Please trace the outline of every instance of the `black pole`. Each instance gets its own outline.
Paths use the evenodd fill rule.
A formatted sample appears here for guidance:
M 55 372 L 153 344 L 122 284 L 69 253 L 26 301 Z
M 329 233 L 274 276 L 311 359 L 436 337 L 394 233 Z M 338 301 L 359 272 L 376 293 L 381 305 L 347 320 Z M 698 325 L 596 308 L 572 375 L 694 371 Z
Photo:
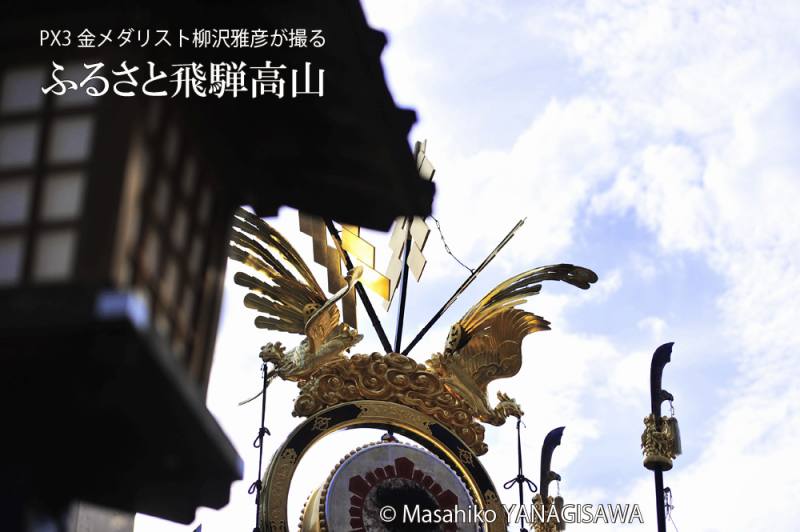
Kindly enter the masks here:
M 520 429 L 521 419 L 518 418 L 517 424 L 518 440 L 517 444 L 518 450 L 518 467 L 519 475 L 522 475 L 523 470 L 522 455 L 521 437 L 521 433 Z M 524 499 L 523 482 L 518 482 L 518 490 L 520 509 L 521 510 L 524 504 Z M 524 523 L 524 518 L 522 518 L 522 513 L 520 510 L 520 531 L 525 532 Z
M 412 241 L 410 229 L 411 217 L 405 218 L 406 230 L 406 235 L 405 244 L 403 252 L 403 264 L 400 285 L 400 298 L 398 312 L 394 352 L 399 353 L 401 348 L 405 309 L 408 281 L 409 270 L 408 261 Z
M 256 493 L 256 524 L 252 532 L 260 532 L 260 515 L 262 486 L 261 476 L 263 464 L 263 442 L 264 436 L 270 434 L 265 425 L 266 403 L 266 393 L 269 382 L 271 378 L 271 373 L 268 373 L 266 363 L 262 364 L 263 382 L 261 406 L 261 425 L 257 436 L 253 444 L 259 451 L 258 479 L 250 486 L 249 491 L 250 494 Z
M 657 520 L 658 532 L 666 532 L 666 526 L 665 522 L 666 518 L 665 513 L 664 495 L 663 482 L 663 472 L 659 470 L 654 471 L 657 511 Z
M 438 320 L 450 306 L 449 304 L 445 304 L 430 320 L 420 331 L 417 335 L 402 352 L 403 355 L 408 355 L 409 353 L 428 331 Z
M 672 395 L 667 391 L 662 389 L 662 376 L 665 365 L 670 362 L 673 342 L 669 342 L 658 347 L 653 355 L 651 363 L 650 381 L 651 391 L 651 409 L 655 424 L 656 431 L 661 430 L 661 403 L 665 400 L 672 400 Z M 663 482 L 663 471 L 656 469 L 654 472 L 656 499 L 657 521 L 657 528 L 658 532 L 666 532 L 666 525 L 665 504 Z
M 528 532 L 524 527 L 524 520 L 522 511 L 524 504 L 524 493 L 523 486 L 526 485 L 533 494 L 537 491 L 537 486 L 529 479 L 524 475 L 523 470 L 521 436 L 521 418 L 518 418 L 516 429 L 517 429 L 518 471 L 517 476 L 503 484 L 504 489 L 510 489 L 514 484 L 518 484 L 518 488 L 520 509 L 519 513 L 520 525 L 520 532 Z
M 451 297 L 437 312 L 414 338 L 407 347 L 403 349 L 402 354 L 407 355 L 422 338 L 427 332 L 450 307 L 474 280 L 477 276 L 493 259 L 502 248 L 509 242 L 516 232 L 524 223 L 525 218 L 518 222 L 504 238 L 484 260 L 461 285 Z
M 356 291 L 366 310 L 370 319 L 374 329 L 378 335 L 384 350 L 388 353 L 392 351 L 392 347 L 387 337 L 364 288 L 360 282 L 357 282 L 355 286 Z M 348 254 L 341 246 L 341 237 L 330 219 L 325 219 L 325 223 L 331 236 L 333 239 L 345 262 L 346 267 L 350 270 L 354 267 L 352 262 Z

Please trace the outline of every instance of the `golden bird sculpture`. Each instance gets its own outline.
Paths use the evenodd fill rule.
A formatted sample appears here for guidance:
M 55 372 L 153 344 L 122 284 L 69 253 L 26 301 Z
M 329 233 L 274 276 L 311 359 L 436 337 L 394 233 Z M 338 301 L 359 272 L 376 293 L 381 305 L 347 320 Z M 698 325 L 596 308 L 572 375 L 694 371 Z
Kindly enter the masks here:
M 295 402 L 294 416 L 308 416 L 339 403 L 363 399 L 386 401 L 410 406 L 451 427 L 479 454 L 486 452 L 482 430 L 477 421 L 501 426 L 509 416 L 519 417 L 523 415 L 520 405 L 504 393 L 498 392 L 498 403 L 492 407 L 487 394 L 488 384 L 497 379 L 512 377 L 520 371 L 522 363 L 522 341 L 531 333 L 549 329 L 549 322 L 537 315 L 519 308 L 528 298 L 540 292 L 544 281 L 561 281 L 586 290 L 598 277 L 589 269 L 569 264 L 550 265 L 529 270 L 514 276 L 499 284 L 472 307 L 451 327 L 442 352 L 434 354 L 423 365 L 399 353 L 344 356 L 345 352 L 362 339 L 362 335 L 341 320 L 337 304 L 353 287 L 363 273 L 359 266 L 345 273 L 343 287 L 330 297 L 322 290 L 305 262 L 284 237 L 263 220 L 240 207 L 235 214 L 229 252 L 231 258 L 246 265 L 253 273 L 237 272 L 233 281 L 249 290 L 244 299 L 245 306 L 260 312 L 255 319 L 256 327 L 305 335 L 300 344 L 288 351 L 280 342 L 268 343 L 261 348 L 260 357 L 266 363 L 272 363 L 274 375 L 299 384 L 300 395 Z
M 514 276 L 498 285 L 469 310 L 458 322 L 451 326 L 443 352 L 433 355 L 425 364 L 439 376 L 447 388 L 473 407 L 476 417 L 481 421 L 495 425 L 503 424 L 508 416 L 520 417 L 523 413 L 518 403 L 502 392 L 498 392 L 499 403 L 494 408 L 489 404 L 486 386 L 493 380 L 512 377 L 520 371 L 522 363 L 522 341 L 528 334 L 549 329 L 549 322 L 539 316 L 515 307 L 526 302 L 526 297 L 540 293 L 542 281 L 554 280 L 562 281 L 586 290 L 597 280 L 597 275 L 589 269 L 569 264 L 559 264 L 535 268 Z
M 234 277 L 235 283 L 250 289 L 244 300 L 245 306 L 262 313 L 254 319 L 256 327 L 306 335 L 298 346 L 288 351 L 280 342 L 268 343 L 261 348 L 261 359 L 274 365 L 275 374 L 286 380 L 297 381 L 305 379 L 316 369 L 329 362 L 343 358 L 342 353 L 364 338 L 357 331 L 341 321 L 336 303 L 352 289 L 362 273 L 361 267 L 356 267 L 346 273 L 343 287 L 330 297 L 322 290 L 305 262 L 287 240 L 267 223 L 241 207 L 235 213 L 228 256 L 255 271 L 256 276 L 239 271 Z

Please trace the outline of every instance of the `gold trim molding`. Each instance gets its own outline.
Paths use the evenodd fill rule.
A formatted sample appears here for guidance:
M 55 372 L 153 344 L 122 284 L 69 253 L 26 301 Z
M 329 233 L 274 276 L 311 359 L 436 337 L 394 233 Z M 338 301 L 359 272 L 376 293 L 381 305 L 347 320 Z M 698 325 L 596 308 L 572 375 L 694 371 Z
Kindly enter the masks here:
M 472 455 L 466 461 L 464 454 L 472 453 L 460 445 L 457 436 L 435 419 L 409 406 L 388 402 L 368 400 L 359 400 L 329 407 L 311 415 L 293 431 L 276 452 L 262 480 L 263 485 L 260 521 L 262 529 L 266 531 L 288 531 L 287 504 L 291 480 L 302 457 L 315 443 L 331 433 L 348 428 L 391 426 L 442 457 L 464 480 L 473 498 L 482 509 L 497 506 L 496 493 L 490 479 L 477 458 Z M 504 512 L 496 522 L 487 525 L 487 532 L 506 532 Z M 342 416 L 342 410 L 348 410 L 348 414 Z
M 484 441 L 485 428 L 476 421 L 477 413 L 471 405 L 461 399 L 447 387 L 439 375 L 408 357 L 397 353 L 384 354 L 374 353 L 369 355 L 359 354 L 331 362 L 321 367 L 305 381 L 299 384 L 300 394 L 294 405 L 293 416 L 308 417 L 326 408 L 342 403 L 360 400 L 381 401 L 409 407 L 426 416 L 430 417 L 449 428 L 477 455 L 485 454 L 488 448 Z M 382 406 L 383 411 L 390 408 L 387 404 Z

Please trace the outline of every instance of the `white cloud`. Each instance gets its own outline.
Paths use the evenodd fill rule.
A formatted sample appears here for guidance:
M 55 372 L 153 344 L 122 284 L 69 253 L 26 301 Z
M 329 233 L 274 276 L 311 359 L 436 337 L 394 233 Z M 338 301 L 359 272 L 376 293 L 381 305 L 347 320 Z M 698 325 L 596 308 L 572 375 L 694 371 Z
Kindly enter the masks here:
M 655 342 L 662 340 L 664 336 L 664 332 L 667 327 L 667 322 L 662 318 L 655 316 L 649 316 L 644 318 L 643 318 L 637 322 L 637 327 L 647 331 Z
M 496 260 L 508 270 L 511 263 L 532 266 L 553 261 L 573 242 L 576 216 L 599 183 L 607 179 L 616 164 L 618 155 L 613 143 L 614 116 L 609 107 L 590 99 L 580 99 L 567 102 L 552 101 L 520 136 L 508 151 L 483 151 L 464 158 L 455 158 L 439 151 L 434 140 L 430 145 L 430 154 L 437 168 L 438 195 L 436 211 L 450 246 L 463 260 L 475 265 L 498 243 L 519 218 L 527 217 L 526 223 Z M 450 261 L 431 261 L 428 275 L 439 278 L 449 273 Z M 439 243 L 434 241 L 428 247 L 438 248 Z
M 679 462 L 671 477 L 680 509 L 676 514 L 679 526 L 691 523 L 692 530 L 765 530 L 791 528 L 800 515 L 785 508 L 785 495 L 770 496 L 763 507 L 729 511 L 730 490 L 737 480 L 758 478 L 775 493 L 788 494 L 798 482 L 798 475 L 779 466 L 788 458 L 800 428 L 800 416 L 796 409 L 800 367 L 795 356 L 800 340 L 795 324 L 800 317 L 800 305 L 797 301 L 800 246 L 794 203 L 800 189 L 800 123 L 794 118 L 800 113 L 798 43 L 795 28 L 800 15 L 797 5 L 782 3 L 704 3 L 702 9 L 664 2 L 637 6 L 588 4 L 588 13 L 573 13 L 577 30 L 572 43 L 586 70 L 604 80 L 609 104 L 620 111 L 620 119 L 640 134 L 610 189 L 592 201 L 594 212 L 609 213 L 633 210 L 639 221 L 656 234 L 663 252 L 693 251 L 703 257 L 723 278 L 728 287 L 719 299 L 720 316 L 730 336 L 719 341 L 738 354 L 735 360 L 739 373 L 727 408 L 709 418 L 710 442 L 693 463 Z M 639 324 L 657 331 L 664 323 L 648 317 Z M 644 484 L 631 496 L 642 497 L 652 488 Z
M 516 239 L 525 243 L 502 255 L 506 267 L 563 253 L 573 244 L 576 220 L 587 203 L 595 217 L 633 213 L 638 223 L 655 235 L 659 254 L 678 256 L 687 252 L 702 259 L 719 275 L 727 288 L 718 298 L 719 318 L 728 335 L 717 339 L 721 350 L 735 354 L 736 381 L 724 384 L 708 374 L 709 386 L 733 385 L 735 396 L 724 411 L 709 412 L 707 449 L 691 463 L 679 460 L 673 478 L 679 523 L 691 523 L 697 530 L 774 529 L 777 524 L 760 518 L 755 511 L 725 512 L 730 494 L 722 487 L 734 485 L 737 477 L 768 476 L 776 491 L 790 493 L 798 478 L 774 464 L 786 463 L 800 426 L 800 416 L 794 408 L 800 366 L 793 355 L 800 346 L 800 308 L 795 294 L 800 293 L 800 244 L 794 202 L 800 195 L 800 97 L 800 44 L 796 35 L 800 14 L 797 4 L 776 2 L 626 3 L 589 2 L 542 15 L 544 19 L 565 21 L 557 33 L 531 22 L 531 29 L 561 41 L 579 62 L 586 81 L 583 94 L 551 101 L 510 148 L 465 155 L 444 150 L 440 156 L 441 194 L 436 205 L 444 223 L 473 229 L 475 212 L 488 205 L 504 205 L 483 228 L 451 238 L 473 258 L 510 224 L 508 212 L 518 212 L 526 202 L 536 207 L 528 224 L 537 230 Z M 631 406 L 633 398 L 646 406 L 646 380 L 636 376 L 646 373 L 649 352 L 606 358 L 612 369 L 606 398 Z M 575 391 L 572 398 L 547 397 L 567 418 L 581 420 L 588 399 Z M 634 256 L 634 267 L 646 281 L 659 273 L 654 260 L 642 252 Z M 664 318 L 649 316 L 639 323 L 656 338 L 667 327 Z M 577 388 L 589 385 L 577 363 L 566 382 Z M 652 484 L 642 481 L 634 492 L 636 501 L 651 501 Z M 551 305 L 558 316 L 565 300 L 543 296 L 537 304 Z M 786 528 L 800 516 L 784 510 Z M 785 499 L 778 495 L 768 503 L 777 510 Z M 504 201 L 494 200 L 497 188 L 509 195 Z M 696 330 L 716 330 L 717 324 L 699 325 Z
M 585 300 L 597 303 L 604 302 L 612 295 L 620 291 L 623 283 L 621 270 L 617 268 L 607 272 L 594 283 L 590 290 L 579 292 L 577 297 L 581 297 Z
M 649 256 L 635 252 L 631 254 L 630 261 L 633 272 L 644 280 L 649 281 L 653 280 L 659 273 L 659 268 L 656 261 Z

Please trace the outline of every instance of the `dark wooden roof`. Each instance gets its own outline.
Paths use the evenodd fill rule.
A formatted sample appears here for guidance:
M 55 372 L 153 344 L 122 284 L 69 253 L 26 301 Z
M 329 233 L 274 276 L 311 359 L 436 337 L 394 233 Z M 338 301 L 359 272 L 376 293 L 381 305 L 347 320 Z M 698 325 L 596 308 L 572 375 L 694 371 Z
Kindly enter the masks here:
M 433 184 L 419 179 L 407 137 L 416 114 L 397 108 L 388 90 L 379 59 L 386 37 L 369 28 L 357 0 L 318 0 L 245 3 L 153 2 L 123 3 L 77 1 L 54 4 L 35 0 L 5 5 L 0 27 L 0 62 L 33 63 L 97 57 L 91 50 L 39 47 L 39 29 L 70 29 L 76 34 L 84 28 L 323 28 L 326 46 L 312 49 L 200 50 L 189 48 L 158 51 L 108 48 L 99 53 L 108 65 L 118 66 L 121 59 L 142 66 L 149 59 L 165 65 L 183 61 L 244 61 L 251 66 L 269 61 L 301 69 L 306 61 L 325 70 L 325 97 L 290 98 L 167 100 L 180 106 L 190 128 L 197 133 L 223 180 L 230 201 L 254 206 L 260 215 L 271 215 L 283 204 L 315 214 L 376 229 L 387 229 L 397 215 L 428 215 L 432 206 Z M 227 502 L 231 482 L 242 477 L 241 461 L 210 414 L 165 353 L 127 316 L 99 322 L 91 305 L 97 294 L 74 286 L 59 292 L 9 294 L 0 312 L 6 319 L 0 349 L 5 364 L 2 399 L 15 409 L 9 424 L 15 432 L 0 467 L 18 498 L 37 498 L 56 506 L 76 497 L 131 511 L 142 511 L 184 522 L 192 520 L 196 506 L 220 507 Z M 41 315 L 64 317 L 64 324 L 36 320 Z M 70 311 L 53 312 L 60 303 Z
M 1 39 L 4 50 L 28 49 L 45 62 L 60 56 L 87 57 L 101 50 L 43 48 L 38 45 L 39 28 L 71 28 L 75 35 L 84 28 L 184 28 L 291 28 L 322 29 L 326 44 L 319 48 L 266 47 L 257 49 L 191 48 L 108 48 L 102 49 L 114 66 L 124 59 L 130 64 L 152 60 L 167 66 L 175 62 L 245 61 L 248 66 L 263 65 L 265 60 L 301 69 L 308 60 L 314 69 L 325 68 L 324 97 L 239 97 L 175 98 L 168 101 L 186 105 L 195 128 L 205 134 L 209 153 L 215 155 L 239 202 L 254 206 L 262 216 L 274 214 L 280 205 L 289 205 L 308 212 L 375 229 L 387 229 L 397 215 L 429 215 L 434 191 L 432 183 L 419 179 L 407 137 L 416 117 L 414 111 L 397 108 L 386 85 L 379 56 L 387 41 L 383 33 L 369 28 L 358 0 L 307 0 L 261 2 L 138 2 L 110 7 L 108 3 L 77 1 L 43 9 L 38 1 L 16 4 L 7 9 Z
M 243 465 L 232 444 L 206 408 L 198 389 L 189 382 L 174 355 L 167 351 L 151 330 L 141 327 L 141 307 L 137 311 L 135 298 L 80 286 L 51 287 L 5 290 L 0 313 L 4 325 L 0 335 L 0 398 L 8 407 L 4 422 L 9 436 L 3 439 L 0 463 L 0 495 L 32 499 L 49 511 L 65 507 L 70 500 L 82 500 L 131 512 L 142 512 L 184 523 L 191 523 L 198 505 L 218 509 L 228 504 L 231 483 L 242 478 Z

